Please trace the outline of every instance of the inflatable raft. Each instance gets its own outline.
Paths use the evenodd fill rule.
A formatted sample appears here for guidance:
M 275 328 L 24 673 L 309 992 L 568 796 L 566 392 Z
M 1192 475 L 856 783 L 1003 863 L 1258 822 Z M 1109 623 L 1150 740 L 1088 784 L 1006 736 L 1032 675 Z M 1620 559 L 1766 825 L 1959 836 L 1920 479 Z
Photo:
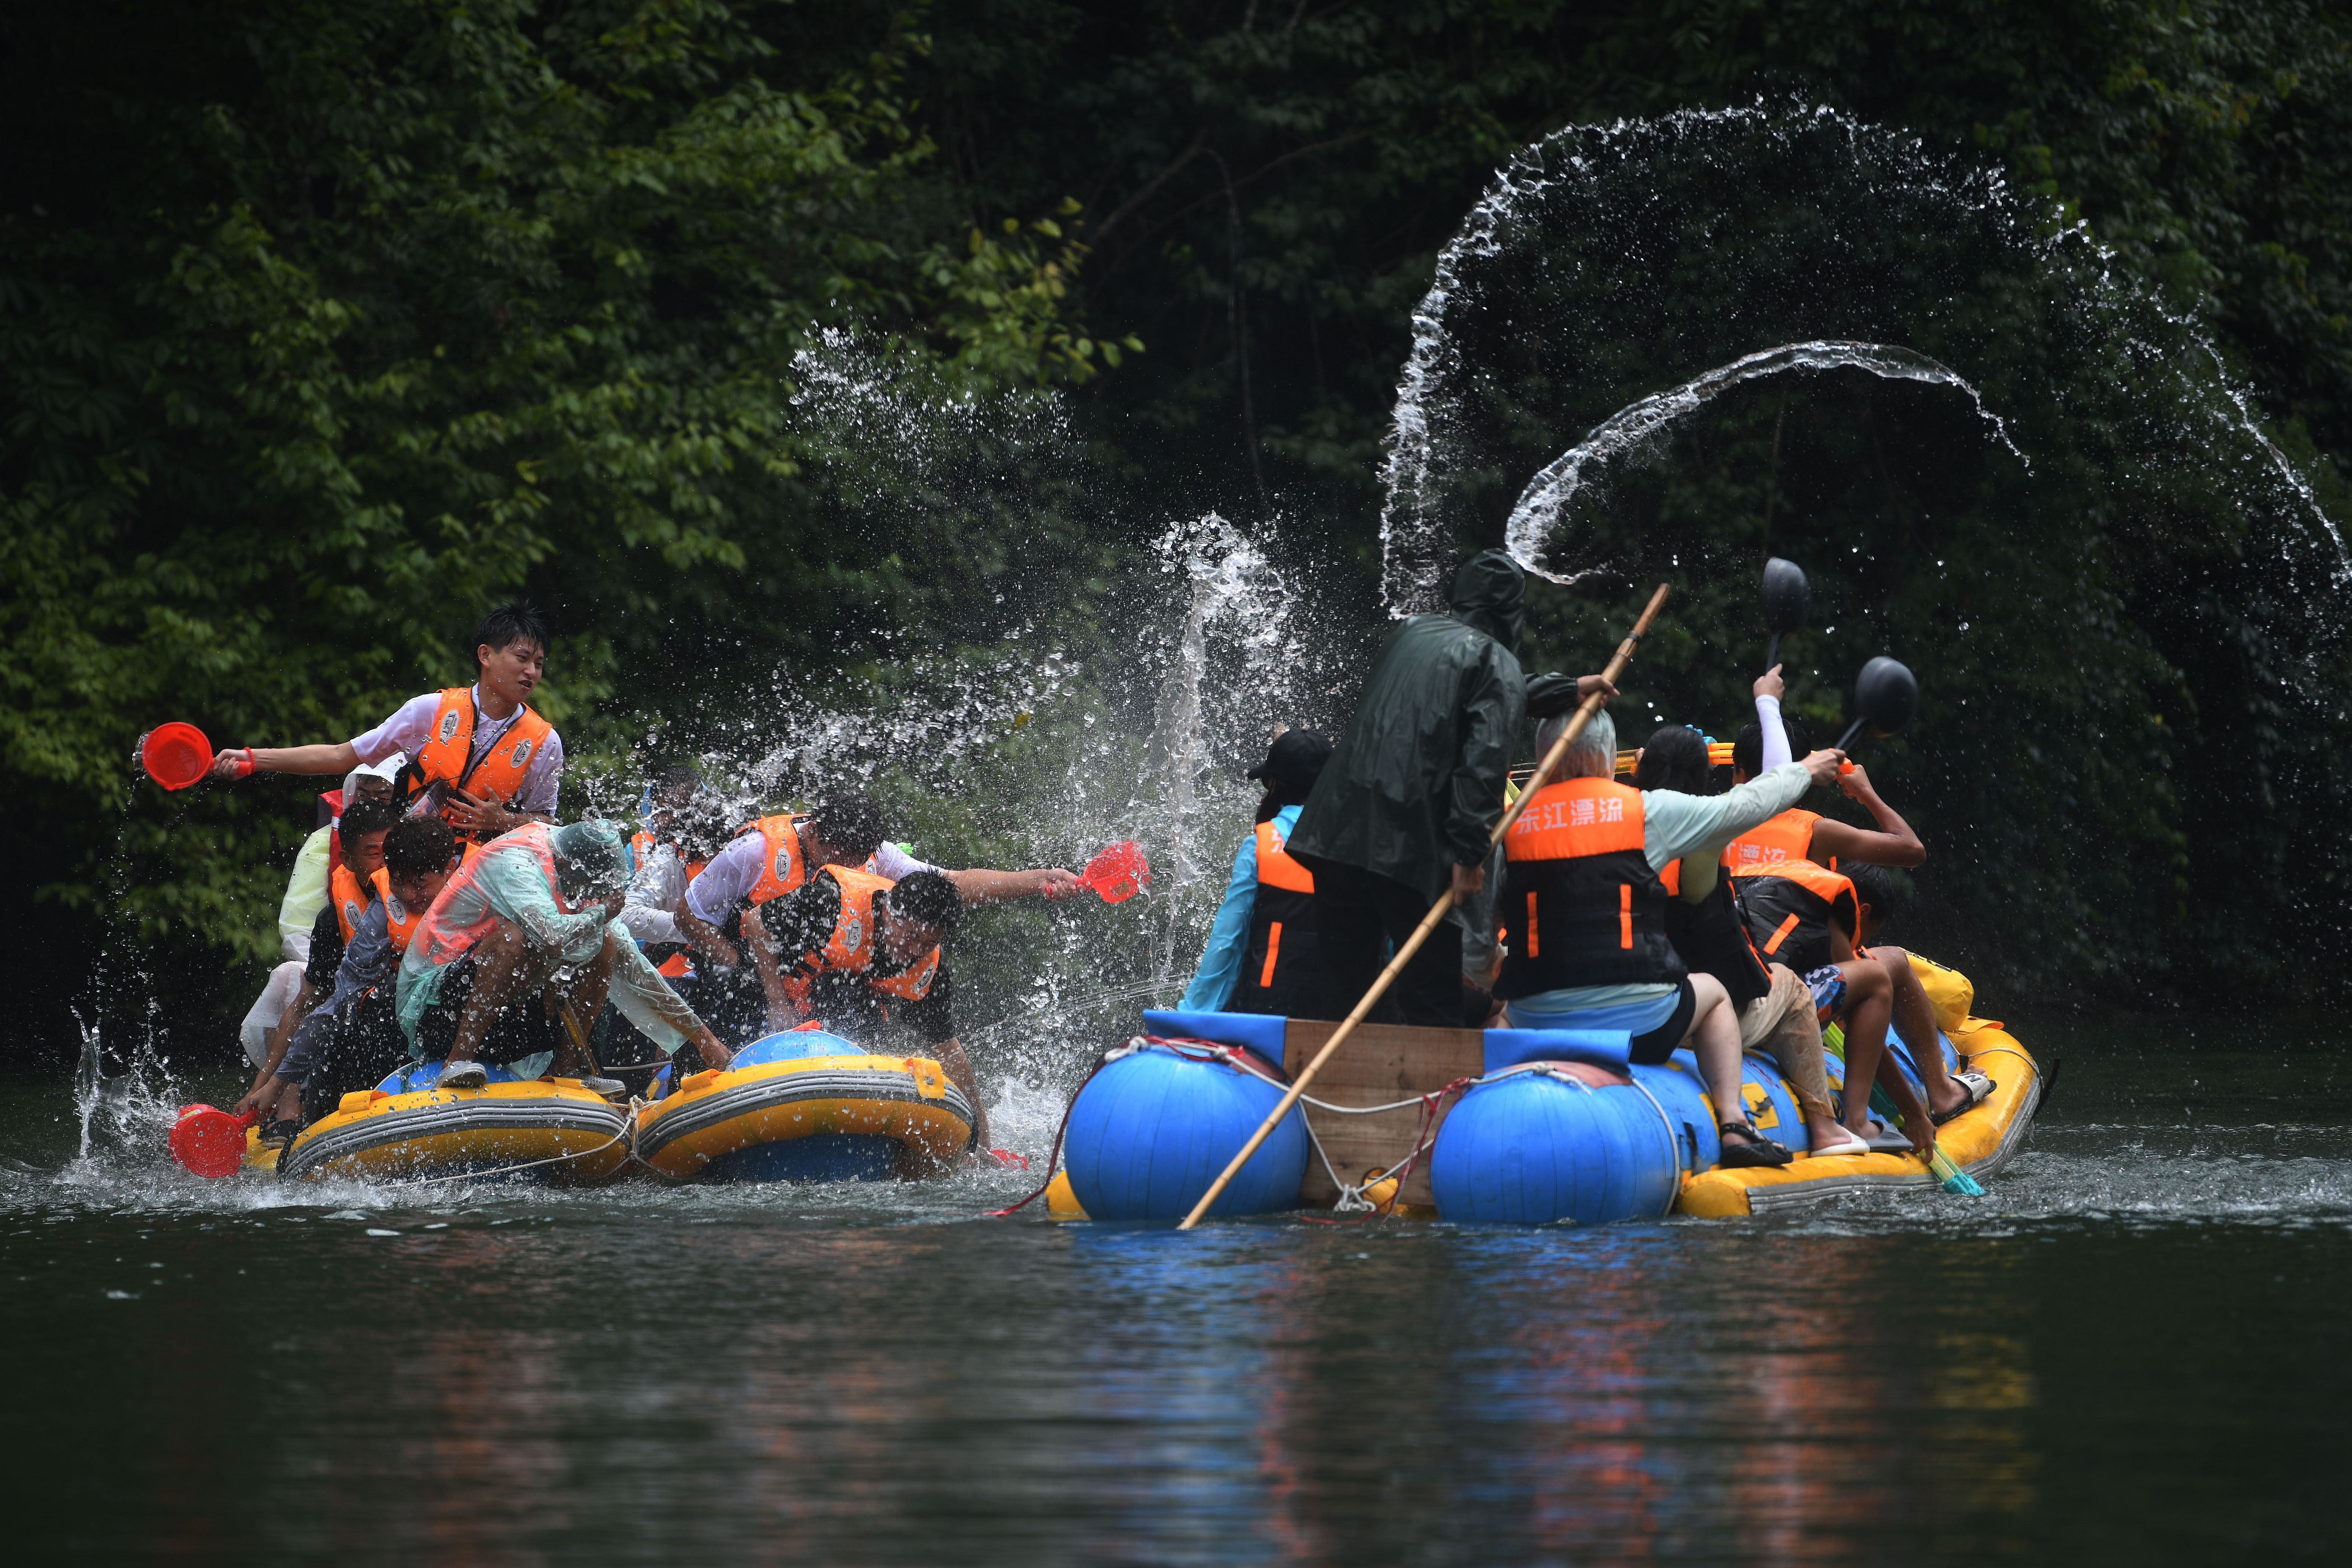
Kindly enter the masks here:
M 803 1030 L 770 1036 L 740 1049 L 729 1068 L 688 1073 L 672 1089 L 675 1063 L 656 1076 L 654 1100 L 638 1111 L 636 1157 L 655 1172 L 675 1179 L 754 1182 L 875 1180 L 925 1173 L 950 1162 L 971 1145 L 977 1121 L 972 1108 L 939 1062 L 927 1058 L 872 1055 L 846 1039 L 819 1031 Z
M 1763 1060 L 1747 1058 L 1743 1096 L 1755 1126 L 1798 1155 L 1788 1166 L 1722 1169 L 1716 1112 L 1688 1051 L 1655 1067 L 1628 1063 L 1625 1036 L 1571 1031 L 1456 1030 L 1366 1026 L 1354 1032 L 1211 1211 L 1219 1215 L 1263 1214 L 1316 1205 L 1473 1222 L 1594 1224 L 1675 1214 L 1717 1217 L 1765 1214 L 1860 1192 L 1939 1184 L 1920 1159 L 1906 1152 L 1811 1159 L 1795 1093 Z M 1075 1097 L 1063 1138 L 1067 1176 L 1047 1190 L 1048 1211 L 1063 1218 L 1164 1220 L 1186 1214 L 1338 1026 L 1255 1016 L 1147 1011 L 1147 1033 L 1108 1057 Z M 1938 1038 L 1949 1063 L 1969 1059 L 1997 1082 L 1990 1096 L 1937 1129 L 1939 1147 L 1973 1178 L 1990 1180 L 2017 1151 L 2039 1105 L 2045 1079 L 2038 1062 L 1997 1021 L 1954 1017 Z M 1842 1087 L 1840 1059 L 1827 1058 L 1832 1087 Z M 1916 1081 L 1896 1040 L 1889 1054 Z
M 509 1177 L 569 1184 L 592 1184 L 618 1177 L 629 1161 L 630 1112 L 570 1079 L 522 1080 L 504 1068 L 490 1068 L 488 1084 L 478 1089 L 441 1089 L 434 1086 L 444 1063 L 430 1062 L 391 1075 L 373 1089 L 343 1095 L 336 1111 L 313 1123 L 281 1151 L 248 1142 L 247 1169 L 273 1170 L 285 1179 L 340 1177 L 365 1181 Z

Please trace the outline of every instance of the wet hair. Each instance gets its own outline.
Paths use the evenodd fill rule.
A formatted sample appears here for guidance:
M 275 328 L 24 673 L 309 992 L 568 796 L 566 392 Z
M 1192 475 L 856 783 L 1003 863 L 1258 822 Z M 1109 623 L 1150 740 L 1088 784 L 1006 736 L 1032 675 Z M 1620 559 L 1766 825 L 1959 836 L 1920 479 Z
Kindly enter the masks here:
M 808 830 L 814 838 L 841 852 L 846 864 L 861 865 L 879 848 L 887 834 L 887 823 L 882 808 L 868 797 L 854 793 L 833 796 L 816 807 L 807 818 Z
M 929 927 L 943 940 L 953 934 L 960 925 L 964 908 L 960 891 L 943 874 L 936 871 L 917 871 L 898 881 L 888 892 L 888 903 L 892 912 Z
M 1739 731 L 1734 738 L 1732 758 L 1734 769 L 1752 779 L 1762 773 L 1763 733 L 1759 723 L 1749 723 Z M 1801 761 L 1810 753 L 1809 734 L 1801 721 L 1783 709 L 1781 719 L 1792 758 Z
M 372 833 L 383 832 L 394 826 L 401 818 L 401 809 L 388 799 L 364 798 L 347 805 L 341 815 L 336 831 L 338 843 L 343 857 L 348 860 L 352 858 L 358 840 Z
M 1843 872 L 1853 885 L 1859 903 L 1868 905 L 1881 924 L 1891 922 L 1901 910 L 1902 896 L 1893 879 L 1885 868 L 1873 864 L 1851 864 L 1842 868 Z
M 697 769 L 687 763 L 666 768 L 652 780 L 652 791 L 657 802 L 689 795 L 701 786 L 701 777 Z
M 468 658 L 478 657 L 478 649 L 484 645 L 499 651 L 518 641 L 532 641 L 545 656 L 552 653 L 552 641 L 547 626 L 538 611 L 525 599 L 492 610 L 478 622 L 466 649 Z
M 1595 712 L 1564 754 L 1554 778 L 1595 777 L 1606 779 L 1614 777 L 1617 738 L 1612 717 L 1604 709 Z M 1537 732 L 1537 750 L 1538 757 L 1547 755 L 1575 715 L 1573 709 L 1543 721 Z
M 455 835 L 447 821 L 437 815 L 404 816 L 392 827 L 383 843 L 383 858 L 392 876 L 404 880 L 424 878 L 446 868 L 457 852 Z
M 1663 789 L 1700 795 L 1709 793 L 1710 774 L 1706 738 L 1685 725 L 1665 725 L 1655 731 L 1643 747 L 1634 773 L 1634 784 L 1643 791 Z

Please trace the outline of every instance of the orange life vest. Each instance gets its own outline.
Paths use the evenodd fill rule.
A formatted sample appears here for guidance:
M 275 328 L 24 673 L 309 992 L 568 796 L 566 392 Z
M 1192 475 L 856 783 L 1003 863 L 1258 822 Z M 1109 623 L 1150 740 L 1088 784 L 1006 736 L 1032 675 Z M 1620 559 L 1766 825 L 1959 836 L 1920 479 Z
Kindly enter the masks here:
M 761 875 L 748 896 L 754 907 L 797 890 L 806 880 L 809 874 L 796 823 L 800 819 L 788 813 L 758 819 L 739 831 L 738 836 L 756 829 L 762 837 L 765 851 Z
M 429 740 L 402 770 L 396 788 L 404 805 L 436 784 L 488 798 L 510 809 L 517 805 L 530 764 L 554 731 L 548 721 L 525 705 L 510 728 L 477 761 L 471 753 L 478 718 L 470 687 L 442 689 Z
M 1776 816 L 1726 846 L 1721 858 L 1723 865 L 1733 868 L 1780 860 L 1803 860 L 1811 858 L 1813 825 L 1822 819 L 1821 814 L 1792 807 Z M 1834 870 L 1835 862 L 1833 857 L 1828 868 Z
M 1851 879 L 1800 857 L 1737 867 L 1732 873 L 1738 885 L 1738 900 L 1752 942 L 1763 959 L 1785 963 L 1801 976 L 1835 962 L 1830 932 L 1832 924 L 1844 931 L 1851 942 L 1858 934 L 1858 901 Z
M 1502 911 L 1516 932 L 1495 994 L 1508 1000 L 1559 989 L 1623 984 L 1664 984 L 1682 980 L 1687 971 L 1665 932 L 1666 889 L 1644 854 L 1644 810 L 1642 791 L 1609 779 L 1582 776 L 1547 785 L 1532 797 L 1505 839 L 1507 879 Z
M 425 914 L 425 910 L 410 910 L 392 893 L 388 868 L 380 868 L 374 878 L 376 887 L 386 910 L 388 939 L 394 953 L 404 954 Z M 467 844 L 461 847 L 460 869 L 471 863 L 480 851 L 476 845 Z
M 1322 1005 L 1313 876 L 1306 866 L 1286 853 L 1286 840 L 1274 819 L 1256 824 L 1255 847 L 1256 885 L 1242 967 L 1223 1009 L 1231 1012 L 1312 1016 Z
M 348 944 L 352 940 L 372 895 L 350 867 L 339 862 L 332 866 L 330 876 L 331 900 L 344 942 Z M 373 878 L 379 895 L 385 885 L 386 873 L 380 868 Z
M 910 967 L 883 978 L 871 974 L 877 951 L 874 903 L 876 895 L 896 886 L 892 879 L 845 867 L 826 866 L 815 874 L 834 880 L 839 891 L 839 912 L 824 948 L 804 957 L 795 973 L 784 977 L 784 988 L 795 1004 L 804 1006 L 814 980 L 824 973 L 864 973 L 871 989 L 907 1000 L 919 1000 L 928 994 L 941 964 L 941 953 L 936 945 Z
M 1696 904 L 1680 897 L 1682 860 L 1678 858 L 1666 867 L 1660 879 L 1669 896 L 1664 916 L 1667 936 L 1690 972 L 1709 973 L 1722 983 L 1736 1006 L 1769 994 L 1771 984 L 1769 970 L 1748 935 L 1730 876 L 1718 874 L 1709 893 Z

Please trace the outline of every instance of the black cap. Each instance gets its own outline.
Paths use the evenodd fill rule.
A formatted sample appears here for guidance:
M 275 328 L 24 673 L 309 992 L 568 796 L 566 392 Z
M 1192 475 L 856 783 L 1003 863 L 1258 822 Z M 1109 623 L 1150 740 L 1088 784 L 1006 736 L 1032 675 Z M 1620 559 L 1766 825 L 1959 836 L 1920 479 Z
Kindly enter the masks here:
M 1247 778 L 1263 780 L 1303 798 L 1315 783 L 1333 751 L 1332 742 L 1318 732 L 1304 729 L 1290 729 L 1275 739 L 1264 762 L 1248 772 Z

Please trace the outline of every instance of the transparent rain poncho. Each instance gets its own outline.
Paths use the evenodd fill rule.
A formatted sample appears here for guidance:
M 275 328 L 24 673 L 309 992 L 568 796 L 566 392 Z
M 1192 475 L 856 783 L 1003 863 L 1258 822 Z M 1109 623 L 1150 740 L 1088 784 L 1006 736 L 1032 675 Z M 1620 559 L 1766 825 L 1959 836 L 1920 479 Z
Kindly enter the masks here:
M 446 931 L 463 931 L 492 914 L 512 922 L 524 932 L 533 972 L 543 978 L 561 967 L 592 963 L 609 933 L 618 950 L 607 995 L 625 1018 L 667 1052 L 701 1027 L 698 1018 L 646 960 L 618 919 L 608 920 L 601 904 L 566 913 L 537 849 L 519 833 L 492 842 L 448 890 L 446 905 L 436 904 L 429 923 Z M 630 861 L 614 824 L 592 820 L 554 829 L 547 838 L 571 897 L 597 898 L 625 884 Z M 402 961 L 397 993 L 397 1017 L 415 1056 L 418 1021 L 437 998 L 446 977 L 464 949 L 436 951 L 421 931 Z M 546 1069 L 543 1057 L 513 1063 L 518 1075 L 528 1078 Z

